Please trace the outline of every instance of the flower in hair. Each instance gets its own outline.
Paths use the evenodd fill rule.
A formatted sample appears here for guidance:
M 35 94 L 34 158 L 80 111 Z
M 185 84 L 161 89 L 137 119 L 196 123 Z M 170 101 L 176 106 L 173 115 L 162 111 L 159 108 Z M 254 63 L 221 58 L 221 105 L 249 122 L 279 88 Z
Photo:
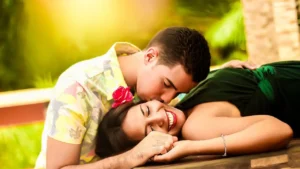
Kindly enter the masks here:
M 134 98 L 132 93 L 131 92 L 129 87 L 127 87 L 119 86 L 113 93 L 112 95 L 114 100 L 113 104 L 112 105 L 113 108 L 115 108 L 124 103 L 132 101 L 133 99 Z

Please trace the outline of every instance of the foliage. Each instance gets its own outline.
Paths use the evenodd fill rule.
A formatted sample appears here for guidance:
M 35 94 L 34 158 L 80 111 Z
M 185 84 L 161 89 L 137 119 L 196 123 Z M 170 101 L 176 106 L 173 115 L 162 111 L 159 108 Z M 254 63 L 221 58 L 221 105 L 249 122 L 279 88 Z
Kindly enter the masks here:
M 244 60 L 247 58 L 246 49 L 246 44 L 244 23 L 243 16 L 242 7 L 240 2 L 234 2 L 232 6 L 231 10 L 226 14 L 218 21 L 210 27 L 210 28 L 206 33 L 206 37 L 209 42 L 211 47 L 219 52 L 219 53 L 216 57 L 221 57 L 220 60 L 224 61 L 235 58 L 236 59 Z M 219 63 L 216 58 L 214 57 L 216 64 L 220 64 Z
M 24 3 L 23 0 L 2 0 L 0 3 L 0 69 L 0 77 L 1 81 L 0 86 L 0 90 L 8 90 L 20 88 L 25 88 L 29 86 L 27 82 L 22 83 L 22 79 L 26 79 L 26 69 L 24 66 L 24 56 L 20 50 L 22 43 L 21 44 L 22 39 L 21 35 L 22 33 L 22 29 L 20 29 L 24 23 L 23 18 L 23 7 Z
M 210 17 L 221 18 L 225 14 L 231 9 L 231 5 L 232 3 L 238 1 L 236 0 L 203 0 L 193 1 L 181 0 L 177 0 L 177 5 L 179 9 L 179 13 L 180 15 L 189 16 L 195 16 L 203 18 L 204 17 Z
M 30 168 L 34 167 L 36 159 L 41 148 L 41 135 L 43 128 L 43 123 L 34 123 L 32 124 L 6 127 L 4 128 L 0 128 L 0 145 L 1 149 L 0 154 L 0 168 L 7 169 L 11 169 Z
M 35 88 L 49 88 L 54 87 L 55 83 L 56 85 L 57 79 L 53 80 L 53 79 L 50 73 L 47 74 L 43 76 L 37 76 L 34 81 L 33 84 Z
M 245 44 L 245 38 L 243 24 L 242 9 L 240 4 L 240 0 L 210 0 L 188 1 L 184 0 L 166 1 L 169 4 L 163 3 L 164 7 L 158 7 L 165 11 L 147 11 L 144 16 L 139 17 L 134 13 L 131 15 L 135 21 L 111 21 L 108 17 L 116 19 L 122 19 L 121 15 L 105 16 L 108 18 L 95 17 L 99 19 L 92 18 L 95 16 L 91 11 L 95 10 L 97 12 L 99 8 L 95 8 L 91 9 L 86 7 L 87 11 L 83 11 L 77 15 L 77 9 L 84 9 L 79 6 L 74 8 L 74 3 L 67 3 L 70 1 L 35 1 L 13 0 L 4 0 L 0 2 L 1 11 L 0 9 L 0 68 L 0 90 L 8 90 L 35 87 L 41 88 L 48 87 L 52 87 L 61 73 L 72 64 L 78 61 L 101 55 L 116 41 L 128 41 L 133 43 L 141 48 L 145 47 L 149 39 L 154 35 L 156 31 L 164 27 L 176 25 L 192 27 L 204 33 L 211 47 L 212 59 L 212 64 L 221 64 L 230 58 L 246 59 Z M 86 6 L 89 2 L 77 1 L 75 2 Z M 71 8 L 58 8 L 61 4 L 66 5 Z M 172 8 L 171 12 L 167 13 L 167 8 Z M 68 14 L 74 9 L 75 13 Z M 120 10 L 124 8 L 117 8 Z
M 221 64 L 231 59 L 237 59 L 244 60 L 247 58 L 246 49 L 246 41 L 245 37 L 243 17 L 242 8 L 240 0 L 210 0 L 192 1 L 178 0 L 178 11 L 187 18 L 196 17 L 199 24 L 208 24 L 202 20 L 205 18 L 211 18 L 210 26 L 209 24 L 205 30 L 205 36 L 209 43 L 212 55 L 212 65 Z

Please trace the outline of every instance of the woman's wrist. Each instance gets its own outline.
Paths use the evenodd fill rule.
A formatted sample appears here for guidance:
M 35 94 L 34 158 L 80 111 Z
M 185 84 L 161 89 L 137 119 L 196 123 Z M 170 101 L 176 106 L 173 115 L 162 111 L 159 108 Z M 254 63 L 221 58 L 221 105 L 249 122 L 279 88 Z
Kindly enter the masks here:
M 198 148 L 199 144 L 199 141 L 191 140 L 187 140 L 188 142 L 187 146 L 188 145 L 185 150 L 187 154 L 191 155 L 195 155 L 199 154 L 197 146 Z

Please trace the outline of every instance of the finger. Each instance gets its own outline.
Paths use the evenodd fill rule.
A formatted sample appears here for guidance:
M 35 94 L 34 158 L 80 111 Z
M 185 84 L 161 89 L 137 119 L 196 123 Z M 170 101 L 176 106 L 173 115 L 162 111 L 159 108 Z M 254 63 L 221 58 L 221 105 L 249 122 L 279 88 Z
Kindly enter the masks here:
M 244 62 L 243 68 L 252 69 L 256 69 L 256 66 L 255 65 L 250 63 L 251 62 L 246 62 L 245 64 Z
M 259 66 L 261 65 L 256 64 L 251 61 L 247 61 L 248 64 L 254 69 L 261 67 Z
M 174 143 L 173 144 L 173 148 L 177 146 L 177 145 L 181 143 L 182 142 L 176 142 Z
M 165 144 L 165 148 L 168 152 L 169 151 L 173 148 L 173 142 L 170 142 Z
M 171 153 L 171 152 L 161 155 L 158 155 L 154 156 L 153 161 L 156 162 L 170 162 L 171 160 L 171 155 L 170 157 Z
M 154 160 L 154 156 L 150 158 L 146 161 L 149 162 L 153 162 Z
M 235 65 L 230 68 L 241 68 L 242 70 L 243 66 L 244 65 L 239 64 L 241 65 Z
M 169 151 L 164 147 L 160 153 L 158 154 L 165 154 Z
M 174 136 L 172 136 L 173 142 L 177 142 L 178 141 L 178 137 Z
M 254 67 L 249 63 L 245 62 L 247 63 L 243 63 L 242 66 L 244 68 L 250 69 L 254 69 L 256 67 Z

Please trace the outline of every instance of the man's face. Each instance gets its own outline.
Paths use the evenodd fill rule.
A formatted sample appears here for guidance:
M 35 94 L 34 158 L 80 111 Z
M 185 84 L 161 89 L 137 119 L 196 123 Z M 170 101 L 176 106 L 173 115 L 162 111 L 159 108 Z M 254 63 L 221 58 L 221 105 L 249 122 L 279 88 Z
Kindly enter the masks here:
M 176 96 L 181 93 L 185 93 L 189 92 L 192 88 L 196 86 L 196 83 L 192 81 L 192 77 L 185 72 L 182 65 L 178 64 L 172 67 L 170 67 L 161 64 L 157 64 L 159 58 L 157 53 L 155 51 L 156 49 L 151 50 L 151 47 L 146 53 L 144 57 L 144 65 L 138 75 L 137 80 L 136 90 L 138 95 L 140 99 L 148 101 L 154 99 L 168 103 Z

